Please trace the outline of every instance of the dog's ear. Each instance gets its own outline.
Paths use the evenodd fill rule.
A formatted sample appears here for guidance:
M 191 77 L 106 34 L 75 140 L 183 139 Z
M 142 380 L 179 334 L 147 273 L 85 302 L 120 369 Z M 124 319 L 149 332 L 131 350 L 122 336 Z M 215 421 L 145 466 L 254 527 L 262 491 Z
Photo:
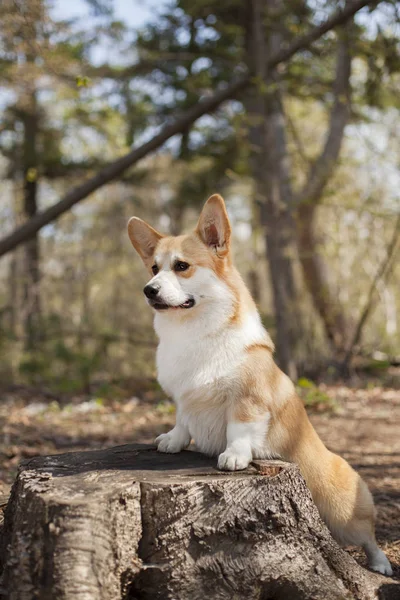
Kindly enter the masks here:
M 199 218 L 196 231 L 204 243 L 208 246 L 214 248 L 217 255 L 224 256 L 229 252 L 231 231 L 230 223 L 223 198 L 220 195 L 216 194 L 210 197 L 205 204 Z
M 128 234 L 132 244 L 144 262 L 148 261 L 153 255 L 156 247 L 159 241 L 163 236 L 144 221 L 136 217 L 132 217 L 128 223 Z

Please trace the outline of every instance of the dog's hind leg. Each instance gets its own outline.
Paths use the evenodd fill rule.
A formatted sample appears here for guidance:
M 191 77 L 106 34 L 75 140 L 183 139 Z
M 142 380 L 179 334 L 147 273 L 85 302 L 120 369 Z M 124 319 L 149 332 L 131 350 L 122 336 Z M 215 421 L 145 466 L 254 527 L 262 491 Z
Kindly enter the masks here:
M 342 522 L 339 527 L 332 527 L 333 536 L 344 545 L 352 545 L 361 546 L 364 550 L 367 557 L 369 568 L 382 574 L 391 576 L 393 572 L 389 561 L 383 551 L 378 547 L 375 537 L 375 518 L 376 512 L 372 496 L 366 484 L 357 473 L 358 492 L 351 519 L 346 522 Z

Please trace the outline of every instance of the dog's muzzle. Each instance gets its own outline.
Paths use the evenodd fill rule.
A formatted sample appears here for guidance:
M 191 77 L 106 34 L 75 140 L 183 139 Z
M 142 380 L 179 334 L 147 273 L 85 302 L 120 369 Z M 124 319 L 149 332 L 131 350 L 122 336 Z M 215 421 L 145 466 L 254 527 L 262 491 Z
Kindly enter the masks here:
M 164 302 L 160 296 L 160 286 L 156 284 L 149 284 L 145 286 L 143 291 L 148 300 L 149 304 L 156 310 L 177 309 L 181 308 L 184 309 L 192 308 L 195 304 L 195 301 L 193 297 L 189 297 L 185 302 L 179 305 L 170 305 Z

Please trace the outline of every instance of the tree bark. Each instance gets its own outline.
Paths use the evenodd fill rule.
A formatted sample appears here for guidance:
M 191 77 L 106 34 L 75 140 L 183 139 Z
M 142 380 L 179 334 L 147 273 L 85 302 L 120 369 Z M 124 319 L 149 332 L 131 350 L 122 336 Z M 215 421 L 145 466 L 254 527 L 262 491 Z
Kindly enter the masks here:
M 216 461 L 195 452 L 183 452 L 177 455 L 161 455 L 150 446 L 134 444 L 101 451 L 75 453 L 31 459 L 22 465 L 6 510 L 2 557 L 4 570 L 2 585 L 10 600 L 77 600 L 174 600 L 235 599 L 314 600 L 373 599 L 377 591 L 391 586 L 391 580 L 365 571 L 333 540 L 321 519 L 297 466 L 279 461 L 256 461 L 246 472 L 224 473 L 216 470 Z

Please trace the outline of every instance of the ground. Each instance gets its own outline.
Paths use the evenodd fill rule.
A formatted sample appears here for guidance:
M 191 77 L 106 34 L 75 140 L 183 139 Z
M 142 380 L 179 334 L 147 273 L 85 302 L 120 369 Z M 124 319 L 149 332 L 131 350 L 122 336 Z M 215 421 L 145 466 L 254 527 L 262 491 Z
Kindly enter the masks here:
M 174 421 L 174 407 L 155 386 L 137 386 L 137 396 L 129 397 L 120 392 L 118 401 L 98 398 L 59 398 L 55 395 L 17 387 L 1 392 L 0 423 L 3 433 L 0 440 L 0 504 L 5 502 L 20 460 L 39 454 L 47 454 L 117 445 L 135 441 L 152 442 L 155 436 L 170 429 Z M 376 382 L 357 380 L 351 384 L 320 385 L 310 391 L 305 384 L 305 400 L 311 398 L 310 418 L 321 437 L 329 448 L 346 458 L 366 480 L 374 496 L 377 508 L 377 541 L 392 563 L 395 577 L 400 579 L 400 390 L 393 387 L 383 387 Z M 364 557 L 358 550 L 349 550 L 364 565 Z

